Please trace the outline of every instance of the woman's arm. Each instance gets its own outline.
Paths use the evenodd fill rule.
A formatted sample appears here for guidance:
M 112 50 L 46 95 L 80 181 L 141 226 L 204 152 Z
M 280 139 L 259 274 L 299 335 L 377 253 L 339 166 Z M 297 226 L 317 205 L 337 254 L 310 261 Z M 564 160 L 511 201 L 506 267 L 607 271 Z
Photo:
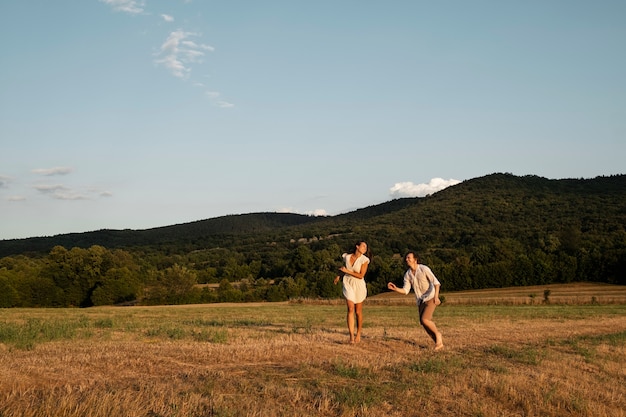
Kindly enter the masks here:
M 365 262 L 367 263 L 362 264 L 359 272 L 353 271 L 348 270 L 345 266 L 340 267 L 340 271 L 346 274 L 348 274 L 356 278 L 360 279 L 364 279 L 364 277 L 366 273 L 368 268 L 369 262 Z

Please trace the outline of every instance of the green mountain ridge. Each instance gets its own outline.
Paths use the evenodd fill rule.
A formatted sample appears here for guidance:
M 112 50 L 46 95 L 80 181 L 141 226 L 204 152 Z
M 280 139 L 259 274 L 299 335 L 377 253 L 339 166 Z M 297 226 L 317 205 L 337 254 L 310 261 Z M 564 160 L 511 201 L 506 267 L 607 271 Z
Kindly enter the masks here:
M 602 223 L 614 219 L 617 225 L 626 223 L 626 175 L 619 175 L 586 179 L 564 179 L 554 180 L 531 175 L 521 177 L 510 174 L 495 173 L 482 177 L 474 178 L 425 197 L 403 198 L 333 216 L 317 217 L 299 214 L 265 212 L 222 216 L 203 220 L 142 230 L 124 230 L 104 229 L 96 231 L 20 239 L 0 240 L 0 257 L 21 254 L 46 253 L 55 246 L 86 248 L 93 245 L 100 245 L 109 248 L 127 248 L 156 245 L 177 245 L 222 246 L 228 242 L 252 236 L 266 235 L 280 240 L 282 232 L 291 239 L 314 234 L 325 235 L 359 232 L 364 235 L 373 237 L 387 226 L 401 231 L 405 228 L 410 235 L 428 229 L 423 238 L 441 244 L 454 244 L 454 239 L 447 238 L 442 242 L 436 230 L 452 219 L 457 226 L 455 231 L 459 238 L 478 233 L 477 227 L 492 229 L 498 236 L 511 229 L 545 228 L 547 220 L 560 213 L 561 224 L 570 227 L 584 227 L 590 223 Z M 413 247 L 410 242 L 416 239 L 411 238 L 406 246 Z

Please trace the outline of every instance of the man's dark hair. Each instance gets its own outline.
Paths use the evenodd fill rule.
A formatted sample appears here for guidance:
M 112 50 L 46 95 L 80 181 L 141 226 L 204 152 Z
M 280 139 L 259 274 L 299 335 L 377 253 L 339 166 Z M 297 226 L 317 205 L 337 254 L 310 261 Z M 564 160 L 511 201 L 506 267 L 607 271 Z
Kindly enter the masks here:
M 405 254 L 404 259 L 410 254 L 412 254 L 414 258 L 417 262 L 418 263 L 420 263 L 420 259 L 418 254 L 414 251 L 410 250 L 412 251 L 409 251 Z

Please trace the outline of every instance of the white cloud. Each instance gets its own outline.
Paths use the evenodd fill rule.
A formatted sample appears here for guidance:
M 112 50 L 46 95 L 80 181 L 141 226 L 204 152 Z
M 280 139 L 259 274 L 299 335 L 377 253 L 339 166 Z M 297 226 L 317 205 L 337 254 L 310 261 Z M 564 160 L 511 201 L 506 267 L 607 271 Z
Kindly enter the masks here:
M 300 212 L 297 211 L 290 207 L 285 207 L 280 209 L 279 210 L 278 208 L 277 213 L 287 213 L 302 214 L 312 216 L 327 216 L 328 214 L 326 210 L 322 209 L 316 209 L 312 211 Z
M 162 44 L 158 53 L 159 58 L 155 60 L 156 63 L 165 67 L 177 78 L 187 79 L 191 71 L 190 64 L 200 62 L 201 58 L 205 55 L 206 51 L 215 51 L 212 46 L 204 44 L 199 44 L 187 39 L 199 35 L 181 30 L 176 31 L 171 32 L 166 41 Z
M 32 187 L 41 193 L 49 196 L 52 198 L 62 200 L 91 200 L 94 196 L 105 197 L 110 197 L 114 194 L 108 191 L 104 191 L 91 187 L 90 187 L 84 191 L 75 190 L 62 184 L 39 184 Z
M 212 103 L 218 107 L 223 108 L 231 108 L 235 107 L 235 105 L 229 102 L 222 100 L 219 99 L 221 95 L 219 92 L 213 91 L 206 91 L 205 94 L 212 102 Z
M 55 199 L 64 200 L 81 200 L 88 199 L 88 197 L 80 193 L 76 192 L 61 184 L 47 185 L 35 185 L 34 188 L 40 192 L 49 196 Z
M 66 175 L 72 172 L 74 170 L 70 167 L 52 167 L 54 168 L 49 168 L 33 169 L 32 172 L 39 175 L 49 176 L 60 175 Z
M 459 184 L 461 181 L 453 179 L 445 180 L 441 178 L 432 178 L 429 183 L 415 184 L 411 182 L 403 182 L 397 183 L 392 187 L 390 189 L 390 195 L 395 198 L 408 197 L 421 197 L 435 193 L 453 185 Z
M 216 49 L 212 46 L 204 44 L 198 44 L 192 41 L 187 40 L 187 41 L 184 40 L 180 43 L 191 50 L 204 50 L 212 52 Z M 200 54 L 204 54 L 198 51 L 195 51 L 194 54 Z
M 144 10 L 145 2 L 142 0 L 99 0 L 102 2 L 112 7 L 114 11 L 118 11 L 127 13 L 132 14 L 141 14 Z
M 47 184 L 42 184 L 44 185 L 35 185 L 34 188 L 38 191 L 45 194 L 49 194 L 59 192 L 64 192 L 69 190 L 68 188 L 63 185 L 59 184 L 55 184 L 51 185 Z
M 7 199 L 8 201 L 13 202 L 25 201 L 26 199 L 26 197 L 17 195 L 13 196 L 9 196 Z
M 193 38 L 199 37 L 200 34 L 183 30 L 184 29 L 177 29 L 169 34 L 167 38 L 155 53 L 154 63 L 158 66 L 163 67 L 175 77 L 185 80 L 190 80 L 191 77 L 193 64 L 200 64 L 207 53 L 215 51 L 215 47 L 208 44 L 196 42 Z M 152 15 L 151 13 L 143 13 L 147 2 L 144 0 L 98 0 L 113 8 L 113 10 L 133 14 L 139 14 Z M 231 108 L 236 106 L 233 103 L 222 100 L 218 100 L 219 93 L 211 92 L 206 92 L 213 105 L 220 108 Z M 175 21 L 174 16 L 164 13 L 153 15 L 159 17 L 163 21 L 170 23 Z M 191 80 L 196 87 L 205 88 L 204 84 Z M 191 0 L 182 0 L 186 3 L 191 3 Z
M 85 200 L 89 199 L 89 197 L 85 195 L 79 193 L 73 192 L 56 192 L 51 195 L 51 196 L 56 199 L 63 200 Z
M 0 188 L 6 188 L 11 181 L 12 179 L 11 177 L 5 176 L 0 175 Z

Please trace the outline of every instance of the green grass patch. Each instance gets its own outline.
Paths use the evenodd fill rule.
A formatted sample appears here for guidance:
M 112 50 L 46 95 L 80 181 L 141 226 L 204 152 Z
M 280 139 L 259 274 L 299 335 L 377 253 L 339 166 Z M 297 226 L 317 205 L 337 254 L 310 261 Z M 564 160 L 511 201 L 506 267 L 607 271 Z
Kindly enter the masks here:
M 344 378 L 355 379 L 362 378 L 366 377 L 370 372 L 358 366 L 344 364 L 341 360 L 338 362 L 333 364 L 332 369 L 333 374 L 340 377 Z
M 349 385 L 336 390 L 334 394 L 335 401 L 340 404 L 345 408 L 356 409 L 366 407 L 370 407 L 382 403 L 385 399 L 383 392 L 385 392 L 375 385 L 366 385 L 364 386 L 357 384 L 355 385 Z
M 517 349 L 506 346 L 498 345 L 494 345 L 487 348 L 485 353 L 517 363 L 528 365 L 539 365 L 544 354 L 537 349 L 532 347 L 524 347 Z
M 422 361 L 416 362 L 409 365 L 409 369 L 414 372 L 425 374 L 434 373 L 440 374 L 442 373 L 449 374 L 450 367 L 450 363 L 446 359 L 438 357 L 432 357 L 426 359 Z
M 560 342 L 560 346 L 566 346 L 570 348 L 572 352 L 582 357 L 587 362 L 593 362 L 597 356 L 597 347 L 602 344 L 614 347 L 619 347 L 626 344 L 626 331 L 597 335 L 586 335 L 574 337 Z
M 76 338 L 80 331 L 88 335 L 92 334 L 84 330 L 91 328 L 89 320 L 83 316 L 73 318 L 44 320 L 39 318 L 27 318 L 22 322 L 9 322 L 7 321 L 0 323 L 0 342 L 19 349 L 24 349 L 28 350 L 33 349 L 36 344 L 45 342 L 61 340 L 71 340 Z
M 196 341 L 200 342 L 217 343 L 228 343 L 228 333 L 224 328 L 223 329 L 213 331 L 209 330 L 203 330 L 196 332 L 192 332 L 192 338 Z
M 229 320 L 231 321 L 220 319 L 192 319 L 182 321 L 183 325 L 199 326 L 208 327 L 260 327 L 269 326 L 273 324 L 266 320 L 243 319 Z

